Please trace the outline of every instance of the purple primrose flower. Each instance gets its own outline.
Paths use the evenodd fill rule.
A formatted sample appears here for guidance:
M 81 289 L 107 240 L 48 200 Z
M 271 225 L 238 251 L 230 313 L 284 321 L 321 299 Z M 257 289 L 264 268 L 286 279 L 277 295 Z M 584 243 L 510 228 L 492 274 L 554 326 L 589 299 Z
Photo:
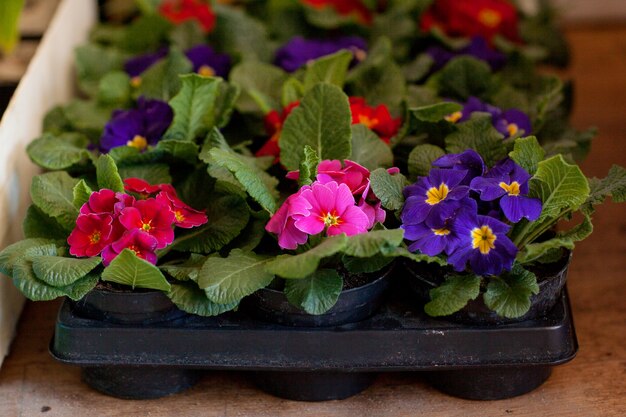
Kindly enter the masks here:
M 109 122 L 105 125 L 103 134 L 100 140 L 100 148 L 102 152 L 108 152 L 113 148 L 121 146 L 130 146 L 135 147 L 142 151 L 146 149 L 148 145 L 153 145 L 157 143 L 170 125 L 173 119 L 173 111 L 167 103 L 159 100 L 153 100 L 140 97 L 137 103 L 137 108 L 126 110 L 115 110 Z
M 138 55 L 129 59 L 125 61 L 124 65 L 124 69 L 127 74 L 131 77 L 138 77 L 145 71 L 153 65 L 159 61 L 167 56 L 168 52 L 168 48 L 161 48 L 155 52 Z
M 504 270 L 510 270 L 518 250 L 514 244 L 506 235 L 510 228 L 507 224 L 488 216 L 477 215 L 468 211 L 459 213 L 454 222 L 452 229 L 458 236 L 459 242 L 454 251 L 448 258 L 448 262 L 452 265 L 456 271 L 464 271 L 468 261 L 472 271 L 479 275 L 498 275 Z
M 415 183 L 407 187 L 403 190 L 406 200 L 401 215 L 402 225 L 416 225 L 422 223 L 432 229 L 440 229 L 445 227 L 448 220 L 461 208 L 471 208 L 475 211 L 476 203 L 468 197 L 469 187 L 460 184 L 467 174 L 467 171 L 459 170 L 432 169 L 428 177 L 422 177 Z
M 486 170 L 486 166 L 481 156 L 475 151 L 471 149 L 470 149 L 458 154 L 446 154 L 431 163 L 432 165 L 439 168 L 458 170 L 463 170 L 467 171 L 466 177 L 461 182 L 462 185 L 469 185 L 472 179 L 483 174 Z
M 486 40 L 479 36 L 472 38 L 468 45 L 458 50 L 450 50 L 440 46 L 434 46 L 427 49 L 426 53 L 433 59 L 434 63 L 431 72 L 437 71 L 443 67 L 451 60 L 459 56 L 471 56 L 485 62 L 490 66 L 492 70 L 497 70 L 503 67 L 506 62 L 506 55 L 490 47 Z
M 231 58 L 226 54 L 217 53 L 214 49 L 207 45 L 198 45 L 189 49 L 185 53 L 186 57 L 193 63 L 193 71 L 204 76 L 212 76 L 227 77 L 231 64 Z
M 418 250 L 423 253 L 429 256 L 435 256 L 443 252 L 449 255 L 455 250 L 459 242 L 459 239 L 455 232 L 446 224 L 444 227 L 437 229 L 430 228 L 423 223 L 412 225 L 401 225 L 405 232 L 403 237 L 412 242 L 408 247 L 409 251 L 414 252 Z
M 288 72 L 293 72 L 305 65 L 310 61 L 339 51 L 343 49 L 350 50 L 354 56 L 352 66 L 366 58 L 367 44 L 364 39 L 356 36 L 340 37 L 332 39 L 306 39 L 296 36 L 277 50 L 273 63 Z
M 477 177 L 472 180 L 470 185 L 471 189 L 480 193 L 480 199 L 484 201 L 491 201 L 499 199 L 500 208 L 508 220 L 512 222 L 518 222 L 524 217 L 531 221 L 537 220 L 541 214 L 542 206 L 540 199 L 527 197 L 529 188 L 528 182 L 531 177 L 526 171 L 512 160 L 507 158 L 497 164 L 492 168 L 482 177 Z

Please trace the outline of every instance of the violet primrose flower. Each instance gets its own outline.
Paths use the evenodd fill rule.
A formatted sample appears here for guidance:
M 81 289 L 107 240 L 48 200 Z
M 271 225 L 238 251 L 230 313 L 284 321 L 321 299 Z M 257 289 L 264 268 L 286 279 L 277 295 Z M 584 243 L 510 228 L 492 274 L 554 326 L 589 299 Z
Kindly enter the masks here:
M 127 74 L 131 77 L 138 77 L 145 71 L 160 60 L 166 57 L 168 53 L 168 48 L 161 48 L 155 52 L 138 55 L 131 58 L 125 61 L 124 65 L 124 69 Z
M 186 57 L 190 60 L 193 65 L 193 71 L 204 76 L 214 76 L 225 77 L 227 76 L 231 66 L 231 58 L 226 54 L 221 54 L 216 52 L 209 45 L 198 45 L 189 49 L 185 53 Z
M 455 232 L 447 225 L 439 229 L 431 229 L 423 223 L 412 225 L 403 225 L 402 227 L 405 231 L 404 238 L 413 242 L 408 246 L 408 250 L 412 252 L 419 251 L 429 256 L 436 256 L 443 252 L 448 255 L 455 250 L 459 243 L 459 239 Z
M 511 270 L 518 249 L 506 235 L 509 230 L 510 226 L 491 217 L 478 215 L 468 212 L 461 212 L 456 218 L 452 227 L 460 240 L 454 252 L 448 257 L 448 261 L 456 271 L 464 271 L 468 261 L 472 271 L 479 275 L 499 275 L 504 270 Z
M 339 51 L 345 49 L 352 51 L 354 57 L 352 66 L 366 58 L 367 44 L 364 39 L 356 36 L 342 37 L 331 39 L 306 39 L 296 36 L 276 51 L 274 64 L 289 72 L 293 72 L 305 65 L 310 61 Z
M 467 171 L 466 177 L 461 182 L 462 185 L 469 185 L 472 179 L 483 174 L 486 170 L 486 166 L 481 156 L 477 152 L 472 149 L 468 149 L 460 154 L 446 154 L 431 163 L 434 167 L 458 170 L 463 170 Z
M 508 158 L 498 163 L 483 176 L 474 178 L 470 185 L 471 189 L 480 193 L 481 200 L 486 201 L 492 201 L 500 198 L 499 203 L 502 210 L 507 219 L 512 222 L 518 222 L 524 217 L 531 221 L 537 220 L 541 214 L 542 206 L 540 199 L 527 197 L 529 189 L 528 182 L 531 177 L 526 171 L 512 160 Z
M 490 66 L 493 71 L 498 70 L 504 66 L 506 62 L 506 55 L 490 47 L 486 40 L 482 37 L 474 36 L 468 45 L 458 50 L 449 50 L 440 46 L 434 46 L 427 49 L 426 52 L 433 60 L 434 64 L 430 71 L 435 72 L 443 67 L 451 60 L 459 56 L 471 56 L 485 62 Z
M 468 171 L 444 169 L 432 169 L 427 177 L 422 177 L 415 183 L 407 187 L 403 190 L 406 200 L 401 215 L 402 225 L 414 225 L 422 223 L 432 229 L 440 229 L 445 227 L 446 223 L 460 207 L 475 207 L 475 202 L 467 197 L 469 192 L 469 186 L 460 185 Z
M 170 125 L 173 119 L 173 111 L 167 103 L 159 100 L 153 100 L 140 97 L 138 100 L 138 105 L 136 109 L 124 110 L 115 110 L 109 122 L 105 125 L 103 134 L 100 140 L 100 148 L 102 152 L 108 152 L 113 148 L 121 146 L 131 146 L 143 151 L 150 145 L 155 145 L 160 139 Z

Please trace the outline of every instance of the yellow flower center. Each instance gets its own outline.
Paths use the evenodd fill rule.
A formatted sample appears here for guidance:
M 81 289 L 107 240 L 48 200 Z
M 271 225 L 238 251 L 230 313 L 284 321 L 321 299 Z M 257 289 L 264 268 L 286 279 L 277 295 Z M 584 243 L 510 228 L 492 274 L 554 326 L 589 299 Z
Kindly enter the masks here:
M 146 232 L 148 232 L 152 229 L 151 222 L 152 221 L 150 221 L 146 223 L 142 223 L 141 229 Z
M 89 240 L 91 244 L 95 244 L 99 242 L 101 239 L 101 232 L 97 231 L 95 231 L 89 236 Z
M 139 76 L 135 76 L 130 79 L 130 83 L 131 87 L 136 88 L 137 88 L 141 85 L 142 81 L 141 77 Z
M 333 212 L 329 212 L 320 217 L 324 223 L 326 227 L 330 227 L 340 225 L 342 222 L 340 218 L 336 213 L 334 210 Z
M 502 17 L 498 11 L 489 8 L 485 8 L 479 12 L 478 17 L 479 22 L 486 26 L 490 28 L 494 28 L 500 25 L 502 21 Z
M 450 230 L 449 230 L 445 228 L 440 228 L 442 229 L 431 229 L 434 234 L 438 236 L 446 236 L 450 234 L 451 233 Z
M 509 123 L 506 128 L 509 134 L 509 136 L 515 136 L 519 131 L 519 127 L 514 123 Z
M 444 200 L 447 196 L 449 192 L 449 188 L 445 183 L 441 183 L 440 187 L 431 187 L 427 192 L 427 198 L 425 202 L 430 205 L 434 205 L 439 203 Z
M 132 140 L 127 141 L 127 146 L 134 147 L 140 150 L 143 150 L 147 148 L 148 143 L 146 138 L 140 135 L 135 135 Z
M 181 211 L 178 210 L 174 212 L 176 220 L 179 222 L 183 222 L 185 219 L 185 217 Z
M 445 120 L 449 122 L 454 123 L 458 122 L 463 116 L 462 112 L 461 111 L 457 111 L 455 112 L 450 114 L 444 117 Z
M 210 77 L 215 76 L 215 72 L 213 68 L 211 66 L 207 65 L 202 65 L 198 70 L 198 74 L 204 77 Z
M 489 254 L 490 250 L 495 248 L 494 242 L 496 241 L 497 237 L 489 226 L 484 225 L 480 228 L 475 228 L 471 231 L 472 239 L 472 248 L 474 249 L 478 248 L 483 255 Z
M 359 120 L 359 123 L 365 125 L 367 128 L 371 129 L 378 125 L 379 124 L 379 120 L 375 118 L 372 119 L 365 115 L 360 115 L 358 116 Z
M 518 182 L 514 181 L 510 184 L 506 184 L 505 182 L 501 182 L 500 181 L 499 186 L 507 192 L 509 196 L 518 196 L 520 193 L 520 186 Z

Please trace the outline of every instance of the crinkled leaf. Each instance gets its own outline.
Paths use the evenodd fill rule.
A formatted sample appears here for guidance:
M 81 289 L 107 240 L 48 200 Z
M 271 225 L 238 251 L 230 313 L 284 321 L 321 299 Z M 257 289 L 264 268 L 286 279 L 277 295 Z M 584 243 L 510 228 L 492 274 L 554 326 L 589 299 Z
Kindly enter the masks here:
M 452 102 L 440 102 L 438 103 L 410 109 L 411 114 L 417 119 L 421 121 L 434 123 L 443 120 L 447 116 L 458 111 L 462 110 L 463 106 L 461 104 Z
M 82 299 L 84 296 L 96 286 L 100 279 L 100 275 L 92 272 L 81 278 L 69 285 L 65 286 L 59 288 L 71 299 L 75 301 Z
M 30 192 L 33 203 L 44 213 L 56 219 L 65 230 L 71 231 L 75 226 L 75 222 L 78 215 L 78 209 L 74 206 L 73 199 L 73 189 L 79 181 L 69 176 L 65 171 L 47 173 L 34 177 L 31 184 Z
M 187 251 L 199 253 L 208 253 L 222 248 L 240 234 L 248 222 L 250 214 L 249 209 L 246 203 L 241 197 L 234 195 L 228 195 L 213 199 L 207 209 L 208 224 L 190 230 L 185 233 L 180 233 L 177 238 L 177 243 L 174 244 L 173 249 L 180 251 Z
M 304 85 L 301 81 L 294 77 L 290 77 L 283 85 L 282 89 L 281 102 L 282 106 L 285 107 L 294 102 L 301 100 L 304 95 Z
M 379 271 L 391 263 L 395 258 L 380 255 L 376 255 L 368 258 L 360 258 L 344 255 L 342 258 L 342 263 L 347 270 L 353 274 L 368 273 Z
M 458 130 L 450 134 L 445 139 L 447 153 L 461 153 L 468 149 L 473 149 L 481 155 L 487 166 L 493 166 L 494 164 L 507 156 L 507 151 L 506 146 L 503 141 L 503 137 L 492 125 L 491 115 L 482 113 L 475 113 L 470 120 L 457 125 Z
M 161 140 L 157 145 L 156 149 L 166 153 L 177 159 L 183 160 L 191 164 L 195 164 L 198 160 L 199 147 L 193 142 L 182 140 L 173 140 L 170 139 L 166 140 Z
M 180 74 L 186 74 L 191 72 L 193 68 L 191 63 L 182 52 L 176 49 L 171 49 L 167 57 L 153 65 L 141 74 L 141 82 L 135 95 L 167 101 L 173 98 L 181 89 L 182 83 L 179 77 Z
M 191 253 L 190 258 L 182 262 L 170 263 L 159 266 L 160 269 L 179 281 L 189 281 L 187 280 L 197 281 L 198 274 L 206 259 L 206 257 L 198 254 Z
M 395 250 L 403 241 L 404 229 L 391 229 L 389 230 L 373 230 L 366 233 L 355 235 L 348 237 L 347 243 L 343 251 L 346 255 L 363 258 L 371 257 L 380 254 L 386 254 Z
M 76 185 L 73 189 L 73 201 L 76 208 L 80 209 L 83 204 L 87 203 L 93 191 L 85 181 L 85 180 L 81 179 Z
M 210 154 L 215 164 L 226 168 L 234 174 L 237 179 L 254 200 L 255 199 L 264 209 L 271 213 L 275 213 L 278 194 L 275 188 L 278 184 L 278 180 L 258 168 L 249 162 L 245 157 L 234 152 L 216 148 L 210 149 Z
M 279 141 L 281 162 L 289 171 L 298 169 L 303 155 L 302 151 L 305 145 L 308 145 L 316 151 L 320 159 L 344 159 L 349 157 L 351 153 L 351 114 L 347 96 L 337 87 L 329 84 L 318 84 L 305 95 L 298 107 L 294 108 L 286 120 Z
M 347 246 L 348 237 L 342 234 L 330 237 L 325 239 L 318 245 L 302 253 L 295 255 L 289 255 L 287 254 L 278 256 L 267 264 L 267 271 L 280 277 L 298 279 L 306 277 L 316 271 L 321 260 L 342 251 Z
M 150 164 L 135 165 L 127 166 L 123 166 L 119 168 L 119 173 L 122 179 L 131 178 L 140 178 L 152 184 L 159 184 L 170 183 L 173 181 L 169 171 L 169 165 L 161 163 L 152 163 Z
M 370 179 L 371 188 L 374 193 L 381 201 L 384 208 L 391 210 L 400 210 L 404 204 L 404 196 L 402 192 L 404 188 L 408 185 L 408 182 L 402 174 L 397 174 L 391 175 L 382 167 L 371 172 Z
M 604 179 L 593 178 L 589 180 L 590 190 L 590 194 L 584 206 L 591 206 L 602 203 L 608 196 L 612 196 L 612 201 L 617 203 L 626 201 L 626 169 L 617 165 L 613 165 L 609 171 L 607 177 L 603 178 Z
M 270 47 L 267 30 L 265 25 L 242 10 L 233 7 L 216 4 L 213 7 L 217 15 L 217 21 L 214 29 L 210 37 L 211 44 L 216 45 L 217 49 L 239 58 L 243 61 L 246 60 L 262 62 L 266 62 L 270 61 L 272 51 Z
M 471 275 L 455 275 L 447 278 L 443 284 L 429 291 L 431 300 L 424 307 L 424 311 L 431 316 L 446 316 L 454 313 L 462 309 L 466 305 L 468 301 L 475 299 L 479 296 L 481 279 L 479 276 Z
M 351 126 L 352 134 L 351 154 L 349 159 L 358 163 L 370 170 L 373 170 L 382 167 L 390 167 L 393 163 L 393 155 L 390 147 L 384 142 L 372 131 L 362 124 L 355 124 Z
M 503 274 L 496 278 L 491 279 L 483 296 L 485 304 L 491 309 L 495 311 L 501 316 L 507 318 L 517 318 L 523 316 L 529 309 L 531 305 L 530 299 L 532 294 L 538 294 L 540 290 L 534 273 L 526 270 L 516 263 L 512 270 Z
M 219 86 L 219 93 L 215 105 L 215 114 L 214 125 L 219 128 L 225 127 L 228 123 L 235 108 L 236 103 L 241 93 L 241 90 L 239 86 L 231 83 L 221 82 Z
M 166 41 L 168 33 L 173 24 L 157 13 L 153 13 L 140 16 L 128 25 L 120 44 L 121 47 L 127 51 L 134 54 L 140 54 L 155 50 L 161 46 Z
M 86 275 L 99 265 L 101 261 L 101 257 L 81 258 L 71 258 L 56 256 L 39 256 L 37 257 L 32 257 L 32 268 L 37 278 L 46 283 L 55 287 L 60 287 L 70 285 Z
M 15 264 L 26 256 L 39 254 L 42 255 L 51 255 L 53 256 L 57 254 L 56 247 L 53 240 L 38 238 L 28 238 L 12 244 L 4 248 L 0 253 L 0 272 L 8 276 L 12 276 L 13 272 L 13 268 Z
M 170 285 L 159 269 L 154 265 L 138 257 L 129 249 L 123 249 L 111 262 L 104 270 L 101 276 L 103 281 L 108 281 L 130 286 L 132 288 L 147 288 L 165 291 L 170 291 Z
M 526 170 L 529 174 L 534 175 L 537 170 L 539 162 L 543 160 L 545 156 L 545 152 L 534 136 L 530 136 L 528 137 L 515 139 L 514 150 L 509 153 L 509 156 L 519 165 Z
M 353 58 L 352 52 L 346 50 L 342 50 L 335 53 L 321 57 L 308 64 L 304 76 L 304 92 L 309 90 L 318 83 L 326 83 L 335 85 L 342 89 L 347 73 L 348 67 Z
M 214 302 L 221 304 L 226 304 L 240 301 L 244 297 L 268 285 L 274 279 L 274 275 L 266 271 L 265 266 L 272 258 L 234 248 L 226 258 L 216 257 L 208 257 L 198 276 L 198 286 L 204 290 L 208 298 Z
M 98 102 L 106 106 L 114 106 L 120 108 L 126 108 L 131 98 L 131 88 L 129 75 L 123 71 L 112 71 L 104 76 L 99 83 L 97 97 Z
M 491 72 L 488 64 L 481 60 L 467 56 L 462 56 L 452 60 L 443 68 L 428 80 L 428 84 L 432 84 L 434 78 L 440 96 L 453 98 L 465 101 L 471 96 L 481 97 L 491 88 Z
M 304 154 L 303 158 L 300 163 L 299 176 L 298 182 L 300 186 L 304 185 L 308 185 L 312 183 L 315 179 L 317 175 L 317 167 L 320 162 L 319 156 L 317 154 L 315 150 L 308 145 L 305 145 L 304 150 Z
M 76 48 L 75 53 L 76 67 L 79 85 L 82 91 L 92 96 L 96 95 L 100 79 L 109 72 L 122 69 L 125 55 L 116 49 L 94 44 L 87 44 Z
M 47 215 L 34 205 L 28 207 L 22 226 L 25 238 L 39 238 L 65 241 L 68 236 L 68 232 L 53 218 Z
M 211 316 L 215 316 L 234 309 L 237 307 L 238 303 L 224 304 L 218 304 L 211 301 L 207 298 L 205 293 L 193 282 L 177 282 L 172 284 L 170 291 L 166 294 L 178 308 L 188 313 L 206 317 Z
M 96 162 L 96 173 L 98 185 L 100 189 L 106 188 L 116 192 L 124 192 L 124 185 L 119 173 L 116 165 L 112 157 L 108 155 L 101 155 Z
M 236 108 L 242 113 L 259 112 L 266 113 L 273 109 L 281 109 L 281 89 L 284 82 L 288 77 L 286 73 L 280 69 L 271 65 L 263 63 L 250 61 L 245 61 L 232 68 L 229 78 L 230 82 L 239 86 L 242 92 L 236 104 Z
M 65 116 L 73 131 L 82 133 L 89 137 L 92 142 L 97 142 L 101 136 L 104 126 L 110 119 L 112 108 L 100 105 L 94 101 L 88 101 L 79 99 L 75 99 L 66 105 L 63 110 Z
M 44 301 L 56 299 L 56 298 L 65 296 L 67 294 L 61 289 L 47 284 L 36 277 L 33 271 L 31 262 L 21 258 L 14 266 L 12 277 L 14 285 L 29 299 L 35 301 Z
M 409 155 L 408 164 L 408 170 L 410 175 L 414 178 L 421 176 L 427 176 L 432 168 L 432 162 L 433 162 L 445 154 L 444 150 L 437 146 L 429 144 L 422 144 L 414 147 Z
M 180 75 L 182 86 L 179 92 L 169 103 L 174 112 L 174 118 L 170 127 L 164 136 L 167 139 L 175 139 L 181 141 L 192 141 L 196 138 L 205 136 L 210 129 L 215 125 L 215 117 L 216 103 L 219 92 L 219 85 L 222 79 L 210 77 L 204 77 L 197 74 Z
M 285 284 L 284 293 L 290 303 L 302 309 L 310 314 L 317 315 L 323 314 L 332 308 L 336 303 L 343 286 L 343 280 L 336 270 L 328 269 L 321 269 L 301 279 L 295 280 L 288 280 Z
M 27 148 L 27 152 L 32 161 L 44 168 L 52 170 L 58 170 L 65 169 L 88 160 L 91 154 L 86 149 L 89 142 L 88 138 L 79 133 L 67 133 L 57 136 L 47 133 L 29 144 Z

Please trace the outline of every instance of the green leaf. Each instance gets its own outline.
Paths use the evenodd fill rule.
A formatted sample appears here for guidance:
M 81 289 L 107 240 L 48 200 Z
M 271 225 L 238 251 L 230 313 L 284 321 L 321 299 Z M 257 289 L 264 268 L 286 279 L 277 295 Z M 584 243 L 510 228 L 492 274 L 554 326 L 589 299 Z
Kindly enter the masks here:
M 133 178 L 140 178 L 152 184 L 157 184 L 172 183 L 172 178 L 169 172 L 169 165 L 160 163 L 152 163 L 148 164 L 124 166 L 119 168 L 119 174 L 122 179 Z
M 39 238 L 65 241 L 68 236 L 68 232 L 53 218 L 47 215 L 34 205 L 28 207 L 22 226 L 25 238 Z
M 426 83 L 431 84 L 434 76 L 440 97 L 448 97 L 465 101 L 471 96 L 481 97 L 491 88 L 492 76 L 488 64 L 481 60 L 467 56 L 461 56 L 450 61 L 447 65 L 434 75 Z
M 169 37 L 171 44 L 181 50 L 187 50 L 195 46 L 205 43 L 205 35 L 202 28 L 197 20 L 188 20 L 175 25 L 171 31 Z
M 82 91 L 93 97 L 97 94 L 100 79 L 111 71 L 123 69 L 123 64 L 126 57 L 122 53 L 115 49 L 95 44 L 89 44 L 77 47 L 75 51 L 76 68 L 79 85 Z
M 408 185 L 408 182 L 402 174 L 397 174 L 391 175 L 382 167 L 371 172 L 370 179 L 371 188 L 374 193 L 381 201 L 384 208 L 391 210 L 400 210 L 404 204 L 404 196 L 402 192 L 404 188 Z
M 136 95 L 151 98 L 168 101 L 178 93 L 181 88 L 182 83 L 179 74 L 186 74 L 192 72 L 192 64 L 183 53 L 175 49 L 171 49 L 167 57 L 153 65 L 141 74 L 141 83 L 137 90 Z
M 437 146 L 429 144 L 422 144 L 414 147 L 409 155 L 408 164 L 408 170 L 411 176 L 414 178 L 421 176 L 427 176 L 432 168 L 432 162 L 433 162 L 445 154 L 444 150 Z
M 208 223 L 201 227 L 192 229 L 185 233 L 180 233 L 173 244 L 172 249 L 179 251 L 186 251 L 198 253 L 208 253 L 214 251 L 219 250 L 237 237 L 247 224 L 249 219 L 250 213 L 249 209 L 245 201 L 241 197 L 234 195 L 228 195 L 213 199 L 207 210 Z
M 236 308 L 239 303 L 223 304 L 218 304 L 211 301 L 207 298 L 205 293 L 192 282 L 176 282 L 171 285 L 171 290 L 166 294 L 178 308 L 188 313 L 206 317 L 218 315 Z
M 380 254 L 385 254 L 394 251 L 403 241 L 404 229 L 392 229 L 390 230 L 373 230 L 366 233 L 355 235 L 348 237 L 347 243 L 343 253 L 355 257 L 366 258 Z
M 219 83 L 220 90 L 215 105 L 215 117 L 214 125 L 219 128 L 225 127 L 229 123 L 237 101 L 241 93 L 241 88 L 237 85 L 224 82 Z
M 545 152 L 533 135 L 528 137 L 515 139 L 514 150 L 509 153 L 509 156 L 519 165 L 526 170 L 529 174 L 534 175 L 537 170 L 539 162 L 543 160 L 545 156 Z
M 197 281 L 198 274 L 203 265 L 206 260 L 206 257 L 198 254 L 191 253 L 189 259 L 182 262 L 171 263 L 158 266 L 163 271 L 164 271 L 177 280 L 182 281 L 189 281 L 187 280 Z
M 85 180 L 81 179 L 76 185 L 73 189 L 73 202 L 75 207 L 79 209 L 81 208 L 83 204 L 87 203 L 93 191 L 85 181 Z
M 118 169 L 112 157 L 108 155 L 101 155 L 96 162 L 96 172 L 98 185 L 100 189 L 109 189 L 115 192 L 124 192 L 124 184 L 119 174 Z
M 252 212 L 252 214 L 249 222 L 240 234 L 240 235 L 230 242 L 229 243 L 226 249 L 233 248 L 237 248 L 246 251 L 253 251 L 261 242 L 266 233 L 265 231 L 265 227 L 270 217 L 267 211 L 261 210 L 257 212 Z
M 13 276 L 13 266 L 25 257 L 31 254 L 56 255 L 56 246 L 52 240 L 39 238 L 28 238 L 12 244 L 4 248 L 0 253 L 0 272 L 8 276 Z
M 278 180 L 251 164 L 247 158 L 232 151 L 221 149 L 216 147 L 210 150 L 210 154 L 214 163 L 227 169 L 234 174 L 237 179 L 253 199 L 255 199 L 264 209 L 273 214 L 276 210 L 276 201 L 278 197 L 278 193 L 275 188 L 278 184 Z
M 72 284 L 59 288 L 71 299 L 75 301 L 82 299 L 84 296 L 96 286 L 100 279 L 100 275 L 96 273 L 89 273 Z
M 55 287 L 60 287 L 70 285 L 86 275 L 99 265 L 101 261 L 101 257 L 81 258 L 82 259 L 56 256 L 40 256 L 32 258 L 32 268 L 37 278 L 46 283 Z
M 240 301 L 244 297 L 253 293 L 258 290 L 267 286 L 274 279 L 274 275 L 265 270 L 265 266 L 272 258 L 265 256 L 257 255 L 252 252 L 247 252 L 234 248 L 226 258 L 216 257 L 208 257 L 198 276 L 198 287 L 203 288 L 209 300 L 221 304 L 227 304 Z
M 156 147 L 157 150 L 162 151 L 177 159 L 183 160 L 193 165 L 193 164 L 197 163 L 198 159 L 199 147 L 193 142 L 182 140 L 176 140 L 168 139 L 159 141 Z
M 393 163 L 393 155 L 389 146 L 385 143 L 373 132 L 364 125 L 360 124 L 355 124 L 351 126 L 352 135 L 351 152 L 349 159 L 362 165 L 368 169 L 373 170 L 382 167 L 390 167 Z
M 127 73 L 120 71 L 112 71 L 104 76 L 99 83 L 97 97 L 97 102 L 105 106 L 124 107 L 126 108 L 131 99 L 131 91 L 130 78 Z
M 384 254 L 389 257 L 401 257 L 412 260 L 416 262 L 434 263 L 443 266 L 449 265 L 443 258 L 430 256 L 420 253 L 410 253 L 406 247 L 401 246 L 397 248 L 392 252 Z
M 124 49 L 133 54 L 140 54 L 155 50 L 161 46 L 167 39 L 167 35 L 172 25 L 169 21 L 157 13 L 140 16 L 128 25 L 120 45 Z
M 102 272 L 101 279 L 104 281 L 114 282 L 129 286 L 133 289 L 137 287 L 142 288 L 147 288 L 165 291 L 170 291 L 170 285 L 159 269 L 154 265 L 138 257 L 129 249 L 123 249 Z
M 298 107 L 294 108 L 285 121 L 279 141 L 281 151 L 280 158 L 283 165 L 289 170 L 298 170 L 302 157 L 302 150 L 306 144 L 316 151 L 320 160 L 331 159 L 344 159 L 349 157 L 351 153 L 351 114 L 347 96 L 336 86 L 325 84 L 318 84 L 305 95 Z
M 409 109 L 409 110 L 413 116 L 420 121 L 434 123 L 445 119 L 445 117 L 462 110 L 463 106 L 460 104 L 452 102 L 441 102 L 433 104 Z
M 45 132 L 44 135 L 30 143 L 27 148 L 27 152 L 32 161 L 43 168 L 54 170 L 59 170 L 66 169 L 76 164 L 82 163 L 89 160 L 90 154 L 86 149 L 89 142 L 88 138 L 79 133 L 66 133 L 56 136 Z
M 515 264 L 512 270 L 503 274 L 499 277 L 491 279 L 483 296 L 484 300 L 486 306 L 495 311 L 501 316 L 507 318 L 517 318 L 523 316 L 529 309 L 531 305 L 530 299 L 532 294 L 538 294 L 540 289 L 537 283 L 536 276 L 531 272 L 524 269 L 519 265 Z
M 535 176 L 531 178 L 529 196 L 538 198 L 543 202 L 541 217 L 534 223 L 538 225 L 546 219 L 553 219 L 559 217 L 563 210 L 575 210 L 583 204 L 589 195 L 590 191 L 588 181 L 578 166 L 566 163 L 562 156 L 559 155 L 540 162 Z
M 252 61 L 265 62 L 270 61 L 272 52 L 266 26 L 261 22 L 240 10 L 236 8 L 218 4 L 212 6 L 217 15 L 217 21 L 214 29 L 210 36 L 211 45 L 215 45 L 216 49 L 224 52 L 243 61 L 248 60 Z
M 222 79 L 210 77 L 204 77 L 197 74 L 188 74 L 179 76 L 183 86 L 177 95 L 169 102 L 174 112 L 174 118 L 170 127 L 164 136 L 167 139 L 173 139 L 181 141 L 192 141 L 197 138 L 206 136 L 207 132 L 215 125 L 215 110 L 217 97 L 219 93 L 219 85 Z
M 79 181 L 69 176 L 65 171 L 47 173 L 34 177 L 31 184 L 30 192 L 33 203 L 44 213 L 56 219 L 64 229 L 70 231 L 74 229 L 76 219 L 78 216 L 78 209 L 74 206 L 73 199 L 73 189 Z
M 590 190 L 590 194 L 584 206 L 591 206 L 601 204 L 608 196 L 612 196 L 612 201 L 617 203 L 626 201 L 626 169 L 617 165 L 613 165 L 609 171 L 607 177 L 601 179 L 593 178 L 589 180 Z
M 294 77 L 291 77 L 284 82 L 282 89 L 281 101 L 282 107 L 286 107 L 293 102 L 301 100 L 304 95 L 304 85 L 301 81 Z
M 431 301 L 424 306 L 424 310 L 428 315 L 436 317 L 450 315 L 462 309 L 467 304 L 469 300 L 473 300 L 479 296 L 481 279 L 479 276 L 471 275 L 455 275 L 447 278 L 445 282 L 438 287 L 431 290 L 430 293 Z
M 315 179 L 317 175 L 317 167 L 320 162 L 319 156 L 317 154 L 315 150 L 308 145 L 305 145 L 304 150 L 304 156 L 300 164 L 298 184 L 301 186 L 311 184 Z
M 63 108 L 63 112 L 71 130 L 85 134 L 93 143 L 97 143 L 101 136 L 105 125 L 110 119 L 112 109 L 101 105 L 94 101 L 87 101 L 79 99 L 73 100 Z
M 321 260 L 340 252 L 346 247 L 349 238 L 343 234 L 330 237 L 323 240 L 320 244 L 305 252 L 295 255 L 289 255 L 287 254 L 278 256 L 267 264 L 267 271 L 284 278 L 302 279 L 316 271 Z
M 371 273 L 382 270 L 394 260 L 395 258 L 377 255 L 367 258 L 360 258 L 344 255 L 342 258 L 342 263 L 348 271 L 354 274 L 367 273 Z
M 301 279 L 295 280 L 288 280 L 285 284 L 284 293 L 290 303 L 302 309 L 310 314 L 317 315 L 323 314 L 332 308 L 335 304 L 341 292 L 343 284 L 343 280 L 336 270 L 326 269 L 321 269 Z
M 33 272 L 31 262 L 21 258 L 14 266 L 12 277 L 14 285 L 29 299 L 35 301 L 46 301 L 65 296 L 66 294 L 62 289 L 51 286 L 38 279 Z
M 342 50 L 335 53 L 321 57 L 308 64 L 304 76 L 304 91 L 306 92 L 319 83 L 326 83 L 335 85 L 341 89 L 344 85 L 349 65 L 353 58 L 353 53 L 347 50 Z
M 494 164 L 507 156 L 507 150 L 502 136 L 492 125 L 491 115 L 482 113 L 474 113 L 469 121 L 457 124 L 457 130 L 449 135 L 445 139 L 447 153 L 460 153 L 468 149 L 473 149 L 479 153 L 487 166 L 493 166 Z
M 241 88 L 242 92 L 236 104 L 236 108 L 242 113 L 259 112 L 266 113 L 273 109 L 281 109 L 281 88 L 288 76 L 285 72 L 278 68 L 271 65 L 259 62 L 249 61 L 244 61 L 233 68 L 229 76 L 229 82 L 237 85 Z

